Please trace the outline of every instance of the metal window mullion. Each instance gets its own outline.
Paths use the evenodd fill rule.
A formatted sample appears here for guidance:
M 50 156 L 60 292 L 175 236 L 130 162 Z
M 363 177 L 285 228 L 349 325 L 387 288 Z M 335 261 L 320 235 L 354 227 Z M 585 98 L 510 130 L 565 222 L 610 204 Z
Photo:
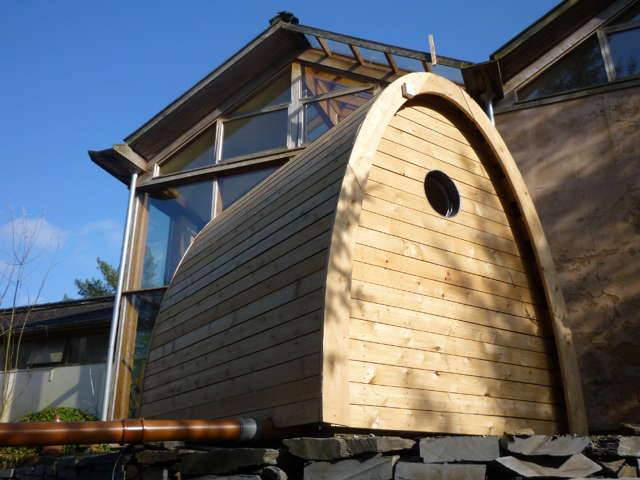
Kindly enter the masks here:
M 302 97 L 302 66 L 296 62 L 291 65 L 291 101 L 288 108 L 288 121 L 287 144 L 287 148 L 295 148 L 301 145 L 302 129 L 301 99 Z
M 603 31 L 608 34 L 611 33 L 616 33 L 622 31 L 630 30 L 640 28 L 640 20 L 634 20 L 636 21 L 627 22 L 623 24 L 608 26 L 602 28 Z
M 249 117 L 258 116 L 258 115 L 270 113 L 288 108 L 291 102 L 287 103 L 283 103 L 271 106 L 266 107 L 262 109 L 235 115 L 225 116 L 223 121 L 230 121 Z
M 356 87 L 330 92 L 312 97 L 301 99 L 302 104 L 312 103 L 344 96 L 356 94 L 365 91 L 373 90 L 377 86 L 373 84 L 369 84 L 361 87 Z
M 615 65 L 612 60 L 610 49 L 606 33 L 601 29 L 597 30 L 597 35 L 601 52 L 603 59 L 607 76 L 609 82 L 615 81 L 616 77 Z

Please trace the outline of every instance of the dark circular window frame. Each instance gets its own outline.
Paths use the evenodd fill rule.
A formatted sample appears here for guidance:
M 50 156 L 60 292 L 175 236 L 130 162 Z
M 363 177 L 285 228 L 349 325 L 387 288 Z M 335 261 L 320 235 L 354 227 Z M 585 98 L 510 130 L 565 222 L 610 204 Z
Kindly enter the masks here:
M 460 196 L 457 188 L 451 178 L 443 172 L 438 170 L 432 170 L 425 175 L 424 186 L 425 194 L 430 205 L 439 214 L 447 218 L 452 218 L 459 212 L 460 206 Z

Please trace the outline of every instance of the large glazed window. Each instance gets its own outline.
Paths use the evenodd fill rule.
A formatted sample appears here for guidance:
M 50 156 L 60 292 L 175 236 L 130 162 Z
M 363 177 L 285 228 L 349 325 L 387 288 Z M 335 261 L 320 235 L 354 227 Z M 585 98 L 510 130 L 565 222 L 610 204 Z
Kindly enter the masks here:
M 531 100 L 630 79 L 640 77 L 640 2 L 637 2 L 599 28 L 595 33 L 588 37 L 527 84 L 516 91 L 518 100 Z
M 215 163 L 214 145 L 215 139 L 215 129 L 210 128 L 203 133 L 174 156 L 162 168 L 162 173 L 167 174 L 196 169 L 209 166 Z
M 311 142 L 350 115 L 354 111 L 369 100 L 372 96 L 371 91 L 362 91 L 357 93 L 306 103 L 304 109 L 304 143 Z
M 221 163 L 268 155 L 285 154 L 288 149 L 299 147 L 313 140 L 345 118 L 355 109 L 371 97 L 375 85 L 347 75 L 304 65 L 295 64 L 283 70 L 257 92 L 221 116 L 202 133 L 167 159 L 160 162 L 157 172 L 161 175 L 173 174 L 211 167 Z M 300 126 L 306 122 L 307 127 Z
M 537 98 L 547 96 L 554 93 L 584 88 L 595 85 L 607 83 L 607 76 L 605 66 L 601 53 L 598 38 L 594 35 L 588 39 L 544 72 L 528 85 L 517 92 L 520 100 Z
M 276 165 L 271 165 L 265 167 L 235 174 L 222 176 L 218 180 L 218 184 L 220 200 L 222 209 L 226 209 L 252 189 L 255 186 L 277 170 L 280 166 Z
M 606 30 L 609 53 L 615 79 L 623 79 L 636 76 L 640 74 L 640 3 L 637 3 L 614 19 L 609 25 Z
M 133 365 L 131 371 L 131 385 L 129 395 L 129 418 L 135 418 L 139 416 L 142 397 L 142 384 L 148 356 L 152 331 L 159 309 L 162 298 L 162 292 L 147 292 L 130 295 L 128 299 L 133 309 L 132 313 L 136 319 L 136 325 L 135 338 L 133 350 Z
M 224 131 L 222 149 L 222 158 L 224 159 L 247 155 L 252 153 L 279 148 L 287 148 L 287 125 L 288 119 L 287 108 L 271 112 L 224 122 Z
M 195 236 L 211 218 L 213 201 L 213 184 L 211 180 L 164 189 L 158 192 L 146 193 L 145 198 L 147 216 L 141 279 L 141 288 L 156 288 L 168 284 L 178 263 L 189 245 Z

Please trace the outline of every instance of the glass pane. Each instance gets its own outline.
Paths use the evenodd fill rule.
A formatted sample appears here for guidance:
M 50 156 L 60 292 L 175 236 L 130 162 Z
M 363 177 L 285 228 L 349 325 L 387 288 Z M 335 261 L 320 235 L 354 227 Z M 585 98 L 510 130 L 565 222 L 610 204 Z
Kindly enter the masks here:
M 215 164 L 214 152 L 215 128 L 210 128 L 181 150 L 165 163 L 161 167 L 161 174 L 167 174 L 209 166 Z
M 384 53 L 379 51 L 361 47 L 360 49 L 362 56 L 366 62 L 373 63 L 389 67 Z
M 36 348 L 29 349 L 28 354 L 26 357 L 26 363 L 28 367 L 35 367 L 39 366 L 59 364 L 63 362 L 63 357 L 66 343 L 64 338 L 47 338 L 46 342 L 38 342 Z
M 286 147 L 287 143 L 288 117 L 288 111 L 284 109 L 273 112 L 224 122 L 222 154 L 222 158 L 226 159 L 272 149 Z
M 607 82 L 607 77 L 597 37 L 592 36 L 549 68 L 529 84 L 518 91 L 519 100 L 532 99 L 566 91 L 583 88 Z
M 305 37 L 309 43 L 311 47 L 312 48 L 316 49 L 321 50 L 322 48 L 318 41 L 316 37 L 312 35 L 305 34 Z
M 394 57 L 399 68 L 406 71 L 415 71 L 420 72 L 425 71 L 421 61 L 412 58 L 401 56 L 396 55 Z
M 147 236 L 145 243 L 141 285 L 142 289 L 158 287 L 168 284 L 181 258 L 194 237 L 208 222 L 211 218 L 213 185 L 211 181 L 205 181 L 167 189 L 161 192 L 148 194 Z
M 458 84 L 463 85 L 464 83 L 462 75 L 461 70 L 455 67 L 440 64 L 432 65 L 432 71 L 436 74 L 448 79 Z
M 640 29 L 634 29 L 614 33 L 609 35 L 609 42 L 611 57 L 615 67 L 616 79 L 620 79 L 631 76 L 640 74 Z
M 137 318 L 134 355 L 131 376 L 131 383 L 129 409 L 129 418 L 136 418 L 139 416 L 142 397 L 142 384 L 147 361 L 152 330 L 158 313 L 163 293 L 161 292 L 155 292 L 151 293 L 135 294 L 129 298 L 135 310 Z
M 332 54 L 340 55 L 353 58 L 353 54 L 350 48 L 347 44 L 329 39 L 325 39 L 326 42 Z
M 620 25 L 631 22 L 640 21 L 640 3 L 636 3 L 636 4 L 622 13 L 611 22 L 608 26 L 615 25 Z
M 262 168 L 230 175 L 221 176 L 218 180 L 218 185 L 223 209 L 227 208 L 258 184 L 277 170 L 280 166 L 270 166 Z
M 304 110 L 304 142 L 306 143 L 314 140 L 341 121 L 372 97 L 372 93 L 368 91 L 319 101 L 306 104 Z
M 366 84 L 363 82 L 355 80 L 340 74 L 314 69 L 310 67 L 304 67 L 302 76 L 303 86 L 303 97 L 311 97 L 351 87 L 365 86 Z
M 233 111 L 230 115 L 254 112 L 271 106 L 289 103 L 291 99 L 291 91 L 290 87 L 291 75 L 290 70 L 288 67 L 281 75 L 242 105 Z
M 70 364 L 93 364 L 105 362 L 107 357 L 108 337 L 106 334 L 88 334 L 90 335 L 74 336 L 69 337 L 67 343 L 67 351 L 65 363 Z

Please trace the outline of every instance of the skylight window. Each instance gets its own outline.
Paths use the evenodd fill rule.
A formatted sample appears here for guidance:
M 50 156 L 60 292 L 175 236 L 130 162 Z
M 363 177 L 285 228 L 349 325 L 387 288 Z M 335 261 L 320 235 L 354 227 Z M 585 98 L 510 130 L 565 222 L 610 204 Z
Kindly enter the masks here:
M 360 51 L 363 58 L 366 62 L 376 64 L 382 65 L 388 67 L 388 63 L 386 57 L 384 53 L 380 51 L 362 47 L 361 46 Z
M 353 57 L 353 54 L 350 48 L 347 44 L 329 39 L 325 39 L 325 41 L 332 54 L 334 54 L 349 57 Z

